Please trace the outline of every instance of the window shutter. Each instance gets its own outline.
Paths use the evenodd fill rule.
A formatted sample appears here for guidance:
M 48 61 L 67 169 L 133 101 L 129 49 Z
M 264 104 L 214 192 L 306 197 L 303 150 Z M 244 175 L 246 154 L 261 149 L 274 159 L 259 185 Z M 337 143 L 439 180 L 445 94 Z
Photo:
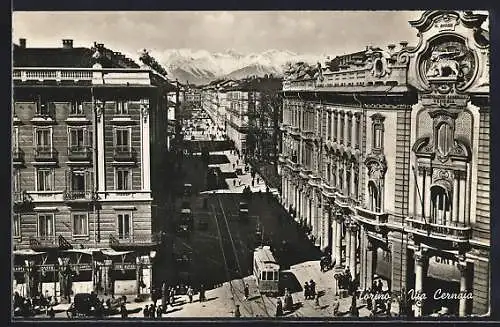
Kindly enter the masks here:
M 93 187 L 93 172 L 91 171 L 86 170 L 85 173 L 85 191 L 88 192 L 93 192 L 94 188 Z
M 72 174 L 71 169 L 67 169 L 65 172 L 66 187 L 66 191 L 68 192 L 72 190 Z

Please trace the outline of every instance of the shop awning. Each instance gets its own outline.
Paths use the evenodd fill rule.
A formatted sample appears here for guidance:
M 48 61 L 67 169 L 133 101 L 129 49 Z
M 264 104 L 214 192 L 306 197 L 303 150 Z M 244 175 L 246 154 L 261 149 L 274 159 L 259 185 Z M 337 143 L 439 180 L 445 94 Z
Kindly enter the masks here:
M 21 256 L 28 256 L 41 255 L 47 253 L 45 252 L 39 252 L 29 249 L 25 250 L 14 250 L 13 253 L 14 255 Z
M 128 254 L 134 252 L 132 251 L 116 251 L 112 249 L 107 249 L 105 250 L 101 250 L 102 253 L 107 256 L 120 256 Z
M 69 253 L 81 253 L 85 254 L 92 255 L 92 253 L 100 250 L 94 249 L 69 249 L 64 251 L 64 252 Z

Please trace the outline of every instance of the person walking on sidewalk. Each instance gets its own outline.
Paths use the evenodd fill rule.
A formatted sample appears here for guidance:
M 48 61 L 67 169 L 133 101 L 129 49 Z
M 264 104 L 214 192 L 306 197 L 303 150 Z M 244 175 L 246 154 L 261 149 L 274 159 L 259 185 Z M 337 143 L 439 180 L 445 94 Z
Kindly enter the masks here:
M 276 313 L 276 317 L 279 317 L 283 315 L 283 307 L 282 302 L 280 298 L 278 298 L 277 302 Z
M 304 298 L 307 299 L 309 298 L 310 291 L 310 287 L 308 282 L 305 282 L 304 287 Z
M 189 303 L 192 303 L 193 301 L 193 288 L 190 286 L 189 286 L 187 291 L 187 295 L 189 299 Z
M 311 279 L 309 283 L 310 287 L 310 297 L 313 298 L 315 297 L 316 293 L 316 287 L 315 289 L 316 284 L 315 284 L 314 280 Z
M 240 308 L 239 310 L 239 305 L 236 305 L 236 307 L 234 313 L 234 317 L 238 318 L 241 317 Z
M 161 292 L 161 304 L 162 308 L 165 308 L 167 300 L 166 301 L 167 293 L 166 295 L 167 289 L 167 287 L 165 282 L 162 283 Z
M 339 314 L 339 301 L 337 296 L 336 295 L 332 304 L 333 314 L 334 316 L 338 316 Z
M 248 284 L 245 284 L 244 292 L 245 298 L 245 300 L 248 300 L 249 294 L 249 289 Z

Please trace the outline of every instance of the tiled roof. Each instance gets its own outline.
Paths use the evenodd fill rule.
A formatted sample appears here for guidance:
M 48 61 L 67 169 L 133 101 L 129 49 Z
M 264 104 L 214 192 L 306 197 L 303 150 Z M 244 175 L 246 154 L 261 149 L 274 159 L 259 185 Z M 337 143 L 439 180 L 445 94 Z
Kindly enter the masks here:
M 92 66 L 91 60 L 93 52 L 88 48 L 71 48 L 67 49 L 59 48 L 22 48 L 14 44 L 13 59 L 13 67 L 64 67 L 87 68 L 93 67 Z

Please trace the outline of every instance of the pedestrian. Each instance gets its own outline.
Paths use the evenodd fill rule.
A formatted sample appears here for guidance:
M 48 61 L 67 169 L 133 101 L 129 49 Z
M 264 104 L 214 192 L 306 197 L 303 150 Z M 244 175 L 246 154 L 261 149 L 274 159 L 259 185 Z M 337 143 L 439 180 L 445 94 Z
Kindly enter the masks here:
M 205 301 L 205 289 L 203 284 L 201 284 L 200 287 L 199 301 L 201 302 Z
M 251 184 L 253 188 L 254 186 L 254 180 L 253 178 Z
M 232 165 L 233 166 L 233 170 L 234 170 L 236 165 L 235 164 L 234 162 Z
M 386 311 L 387 316 L 389 316 L 390 318 L 391 314 L 392 300 L 389 296 L 388 302 L 387 300 Z
M 144 318 L 148 318 L 150 315 L 149 311 L 149 307 L 150 306 L 146 305 L 143 310 L 143 314 Z
M 54 317 L 55 319 L 55 313 L 53 307 L 51 306 L 48 311 L 48 314 L 49 318 L 53 319 Z
M 338 316 L 339 314 L 339 301 L 337 295 L 336 297 L 335 295 L 334 300 L 332 304 L 333 314 L 334 316 Z
M 166 304 L 166 294 L 167 290 L 166 283 L 164 282 L 162 283 L 161 292 L 161 306 L 164 308 Z
M 189 286 L 187 291 L 188 299 L 189 297 L 189 302 L 192 303 L 193 299 L 193 288 L 190 286 Z
M 248 284 L 245 284 L 244 290 L 245 300 L 248 300 L 249 294 L 249 289 Z
M 315 299 L 315 306 L 318 307 L 320 306 L 319 299 L 319 294 L 320 293 L 316 294 Z
M 283 315 L 283 307 L 282 302 L 280 298 L 278 298 L 277 302 L 276 313 L 276 317 L 279 317 Z
M 261 183 L 260 182 L 260 178 L 258 176 L 257 178 L 257 184 Z
M 156 315 L 156 307 L 154 304 L 150 306 L 149 312 L 150 318 L 154 319 Z
M 175 302 L 175 289 L 173 286 L 170 290 L 170 304 L 173 306 Z
M 316 285 L 314 281 L 314 280 L 311 279 L 309 283 L 310 285 L 310 294 L 311 298 L 314 298 L 315 294 L 316 296 L 316 291 L 315 287 Z
M 383 284 L 381 280 L 379 278 L 378 285 L 378 292 L 382 292 L 383 290 Z
M 307 299 L 309 298 L 310 291 L 310 287 L 308 282 L 305 282 L 304 287 L 304 298 Z
M 236 186 L 236 179 L 233 179 L 233 186 Z
M 160 319 L 162 318 L 163 308 L 160 304 L 160 307 L 159 305 L 156 311 L 157 318 L 161 318 Z
M 124 303 L 123 302 L 120 306 L 120 312 L 121 316 L 123 319 L 128 318 L 128 312 Z
M 238 318 L 241 317 L 240 308 L 239 310 L 239 305 L 236 305 L 236 307 L 234 313 L 234 317 Z

